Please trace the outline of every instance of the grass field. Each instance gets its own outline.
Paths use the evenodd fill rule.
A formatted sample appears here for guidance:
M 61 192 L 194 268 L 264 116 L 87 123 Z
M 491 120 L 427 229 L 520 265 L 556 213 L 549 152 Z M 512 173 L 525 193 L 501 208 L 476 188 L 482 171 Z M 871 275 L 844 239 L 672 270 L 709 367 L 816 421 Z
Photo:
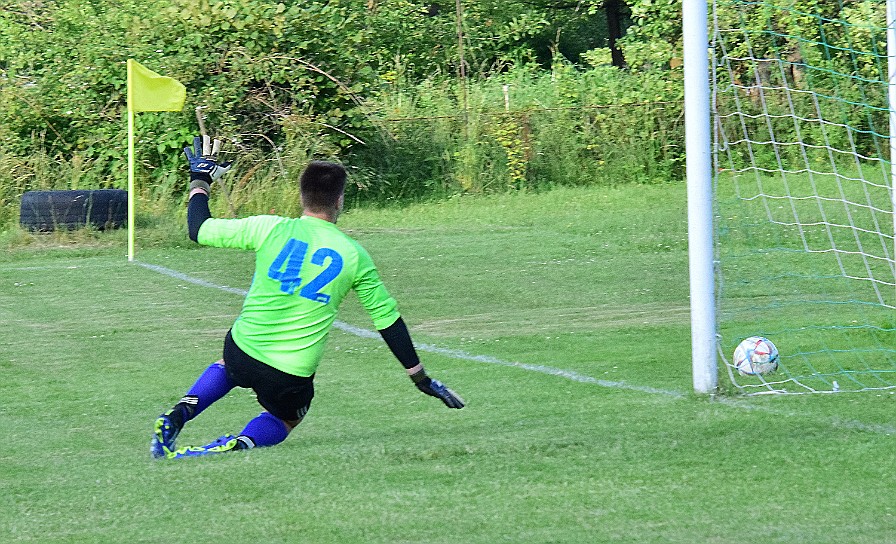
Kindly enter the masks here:
M 83 543 L 159 542 L 444 543 L 747 542 L 896 543 L 896 458 L 894 451 L 896 396 L 886 393 L 767 397 L 698 397 L 691 394 L 686 223 L 683 184 L 551 191 L 545 194 L 466 198 L 402 209 L 352 211 L 339 223 L 368 248 L 407 320 L 430 373 L 462 394 L 469 406 L 457 412 L 416 391 L 381 341 L 334 329 L 317 380 L 317 395 L 308 417 L 286 442 L 273 448 L 200 459 L 153 461 L 148 452 L 151 422 L 180 397 L 221 349 L 221 339 L 241 306 L 240 295 L 126 263 L 122 232 L 63 247 L 48 242 L 9 250 L 0 255 L 0 429 L 5 439 L 0 454 L 0 542 Z M 246 289 L 252 270 L 251 253 L 190 246 L 177 247 L 140 247 L 136 258 L 219 286 Z M 259 411 L 249 392 L 234 391 L 190 424 L 178 443 L 204 443 L 239 428 Z M 339 318 L 348 325 L 370 329 L 369 320 L 352 297 Z

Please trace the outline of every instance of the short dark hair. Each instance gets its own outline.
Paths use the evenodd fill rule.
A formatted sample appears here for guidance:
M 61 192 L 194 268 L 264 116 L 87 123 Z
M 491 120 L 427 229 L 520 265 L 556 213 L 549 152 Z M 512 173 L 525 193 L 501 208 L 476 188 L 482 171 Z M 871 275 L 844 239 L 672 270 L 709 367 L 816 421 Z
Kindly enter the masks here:
M 316 212 L 332 211 L 337 209 L 339 197 L 344 193 L 346 178 L 346 171 L 342 165 L 335 163 L 323 161 L 312 161 L 305 169 L 300 177 L 300 190 L 304 208 Z

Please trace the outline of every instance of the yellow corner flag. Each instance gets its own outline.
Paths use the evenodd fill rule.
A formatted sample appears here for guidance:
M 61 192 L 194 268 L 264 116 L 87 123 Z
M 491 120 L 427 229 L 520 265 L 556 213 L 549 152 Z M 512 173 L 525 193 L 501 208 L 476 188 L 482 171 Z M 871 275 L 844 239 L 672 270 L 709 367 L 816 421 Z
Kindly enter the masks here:
M 128 261 L 134 261 L 135 208 L 134 166 L 135 164 L 134 141 L 135 112 L 152 111 L 179 111 L 183 109 L 186 96 L 186 90 L 184 85 L 171 77 L 162 76 L 148 69 L 132 59 L 127 59 L 127 108 L 128 130 Z
M 127 102 L 129 111 L 179 111 L 183 109 L 186 95 L 186 90 L 183 84 L 173 78 L 160 75 L 148 69 L 132 59 L 127 59 Z

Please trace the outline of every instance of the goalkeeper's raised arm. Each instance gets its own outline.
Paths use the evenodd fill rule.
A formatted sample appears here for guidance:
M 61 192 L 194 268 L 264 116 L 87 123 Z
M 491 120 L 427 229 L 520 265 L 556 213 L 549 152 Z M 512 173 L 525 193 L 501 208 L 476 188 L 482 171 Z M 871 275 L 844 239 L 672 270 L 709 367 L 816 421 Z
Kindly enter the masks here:
M 227 162 L 218 163 L 217 156 L 221 148 L 221 141 L 216 139 L 212 141 L 208 135 L 194 137 L 193 148 L 184 148 L 190 170 L 190 182 L 188 200 L 188 232 L 191 240 L 197 241 L 199 228 L 205 220 L 212 217 L 208 206 L 208 197 L 210 193 L 210 184 L 218 179 L 229 171 L 231 163 Z

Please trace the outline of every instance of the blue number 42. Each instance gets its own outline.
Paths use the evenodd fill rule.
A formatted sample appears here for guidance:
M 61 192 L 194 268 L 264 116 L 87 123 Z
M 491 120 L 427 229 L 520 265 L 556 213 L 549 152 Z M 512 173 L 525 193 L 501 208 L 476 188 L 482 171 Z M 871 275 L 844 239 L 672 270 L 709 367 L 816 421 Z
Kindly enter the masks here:
M 290 239 L 274 260 L 268 271 L 268 275 L 271 279 L 281 282 L 281 290 L 288 294 L 294 294 L 296 289 L 302 285 L 303 281 L 301 275 L 303 265 L 309 246 L 306 242 L 295 239 Z M 329 302 L 331 295 L 319 292 L 336 278 L 343 268 L 343 258 L 338 252 L 329 248 L 320 248 L 311 256 L 311 263 L 318 266 L 323 266 L 329 261 L 326 267 L 306 283 L 299 292 L 300 296 L 315 301 L 323 303 Z

